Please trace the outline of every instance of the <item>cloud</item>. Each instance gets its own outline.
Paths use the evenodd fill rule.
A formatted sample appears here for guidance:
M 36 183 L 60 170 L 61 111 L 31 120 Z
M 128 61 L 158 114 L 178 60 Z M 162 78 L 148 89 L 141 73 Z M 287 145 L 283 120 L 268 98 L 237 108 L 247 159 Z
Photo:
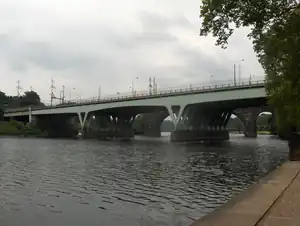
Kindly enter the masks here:
M 20 80 L 23 88 L 28 90 L 31 85 L 41 95 L 43 100 L 49 100 L 49 92 L 50 80 L 54 77 L 57 87 L 57 94 L 62 85 L 66 85 L 66 93 L 72 97 L 88 97 L 97 95 L 98 86 L 101 86 L 102 95 L 115 94 L 119 92 L 130 92 L 133 78 L 139 77 L 134 83 L 136 90 L 147 90 L 149 77 L 155 77 L 160 88 L 179 86 L 185 84 L 206 82 L 212 80 L 223 80 L 232 79 L 233 63 L 242 63 L 242 76 L 248 77 L 250 73 L 259 75 L 263 72 L 253 52 L 251 42 L 245 38 L 246 30 L 241 30 L 232 38 L 228 49 L 224 50 L 214 46 L 214 39 L 210 37 L 199 37 L 200 22 L 198 18 L 199 1 L 195 0 L 185 3 L 179 0 L 169 1 L 154 1 L 136 0 L 112 1 L 80 0 L 72 1 L 66 0 L 44 1 L 28 0 L 25 5 L 21 0 L 12 0 L 0 7 L 0 76 L 1 82 L 0 89 L 10 94 L 16 93 L 16 81 Z M 245 59 L 243 63 L 239 61 Z

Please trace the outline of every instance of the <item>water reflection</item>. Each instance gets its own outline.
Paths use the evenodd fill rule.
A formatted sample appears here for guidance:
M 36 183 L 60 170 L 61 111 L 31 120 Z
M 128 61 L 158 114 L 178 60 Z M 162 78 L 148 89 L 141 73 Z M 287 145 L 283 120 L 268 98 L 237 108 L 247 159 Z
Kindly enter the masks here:
M 14 139 L 10 138 L 0 139 L 0 225 L 6 225 L 92 225 L 123 225 L 127 226 L 138 225 L 187 225 L 196 219 L 211 211 L 237 193 L 243 190 L 252 183 L 272 170 L 287 159 L 287 146 L 285 142 L 265 136 L 261 136 L 256 139 L 245 139 L 241 136 L 233 136 L 230 142 L 217 146 L 208 147 L 196 145 L 178 145 L 169 143 L 166 138 L 153 140 L 138 138 L 134 143 L 114 143 L 95 141 L 54 140 L 32 139 Z

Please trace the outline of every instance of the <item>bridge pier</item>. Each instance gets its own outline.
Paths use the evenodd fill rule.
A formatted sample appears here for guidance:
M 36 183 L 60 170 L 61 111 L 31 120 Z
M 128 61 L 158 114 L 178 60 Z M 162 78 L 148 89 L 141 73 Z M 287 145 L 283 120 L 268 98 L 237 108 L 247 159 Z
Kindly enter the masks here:
M 236 116 L 241 120 L 244 125 L 244 133 L 245 137 L 252 138 L 256 138 L 257 136 L 257 119 L 258 115 L 262 112 L 262 109 L 258 107 L 252 107 L 254 108 L 250 108 L 240 109 L 235 111 Z
M 176 129 L 171 133 L 171 141 L 178 142 L 178 141 L 182 142 L 187 141 L 195 142 L 202 141 L 220 141 L 229 140 L 229 132 L 224 129 L 230 117 L 231 113 L 232 112 L 228 112 L 224 109 L 217 109 L 216 106 L 195 105 L 191 105 L 183 109 L 177 109 L 177 116 L 176 120 L 174 124 Z
M 89 138 L 97 138 L 101 140 L 130 140 L 134 138 L 134 133 L 132 128 L 132 124 L 135 116 L 129 115 L 113 114 L 101 113 L 102 112 L 91 115 L 88 120 L 89 122 L 83 134 L 84 137 Z
M 163 120 L 169 115 L 168 111 L 158 111 L 160 112 L 146 113 L 142 114 L 137 118 L 135 120 L 133 124 L 133 128 L 136 134 L 142 135 L 150 137 L 161 137 L 161 125 Z

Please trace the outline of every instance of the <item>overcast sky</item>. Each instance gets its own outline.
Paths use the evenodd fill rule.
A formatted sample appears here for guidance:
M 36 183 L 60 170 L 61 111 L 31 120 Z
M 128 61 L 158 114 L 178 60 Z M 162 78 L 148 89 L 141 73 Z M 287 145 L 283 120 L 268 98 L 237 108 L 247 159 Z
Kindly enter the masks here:
M 66 0 L 0 0 L 0 90 L 12 95 L 16 95 L 17 91 L 16 87 L 18 79 L 24 91 L 32 88 L 41 95 L 43 101 L 49 102 L 49 90 L 51 78 L 55 80 L 57 97 L 62 85 L 66 85 L 66 95 L 68 99 L 72 90 L 72 98 L 97 96 L 98 86 L 101 86 L 101 95 L 114 94 L 118 92 L 130 92 L 131 80 L 137 77 L 134 85 L 137 90 L 147 90 L 149 77 L 155 77 L 159 88 L 174 87 L 189 84 L 193 84 L 215 80 L 227 80 L 233 78 L 233 64 L 245 59 L 241 64 L 242 76 L 249 78 L 250 73 L 262 77 L 263 72 L 252 49 L 252 45 L 246 36 L 247 29 L 238 31 L 230 40 L 230 44 L 226 50 L 214 46 L 215 39 L 208 37 L 200 37 L 199 0 L 191 0 L 187 1 L 177 0 Z

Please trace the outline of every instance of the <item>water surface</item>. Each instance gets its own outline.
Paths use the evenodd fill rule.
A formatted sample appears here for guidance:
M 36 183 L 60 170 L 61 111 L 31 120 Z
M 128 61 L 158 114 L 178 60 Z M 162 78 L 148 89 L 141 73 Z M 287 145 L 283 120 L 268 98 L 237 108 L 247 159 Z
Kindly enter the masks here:
M 118 143 L 87 140 L 61 140 L 4 138 L 0 139 L 0 225 L 19 226 L 23 225 L 34 226 L 83 226 L 107 226 L 164 225 L 168 226 L 187 225 L 224 203 L 234 195 L 244 190 L 251 184 L 274 169 L 287 159 L 287 143 L 267 136 L 260 136 L 256 139 L 246 139 L 241 136 L 236 135 L 231 137 L 231 141 L 218 146 L 185 145 L 171 144 L 166 137 L 159 139 L 149 139 L 139 138 L 131 143 Z

